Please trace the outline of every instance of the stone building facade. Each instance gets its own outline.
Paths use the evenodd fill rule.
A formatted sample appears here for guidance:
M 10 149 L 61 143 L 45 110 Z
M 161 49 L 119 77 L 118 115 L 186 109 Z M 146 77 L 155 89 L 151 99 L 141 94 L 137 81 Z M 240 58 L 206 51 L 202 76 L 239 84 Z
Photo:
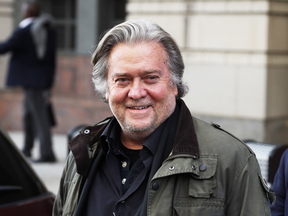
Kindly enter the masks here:
M 252 139 L 262 142 L 282 144 L 288 142 L 288 1 L 252 0 L 247 1 L 239 0 L 139 0 L 120 1 L 89 0 L 85 1 L 75 0 L 75 23 L 73 43 L 72 52 L 59 52 L 56 83 L 53 92 L 53 97 L 59 118 L 59 127 L 54 130 L 63 132 L 73 125 L 80 123 L 93 123 L 100 119 L 108 113 L 107 106 L 101 102 L 94 96 L 93 87 L 90 80 L 91 75 L 90 57 L 88 53 L 96 45 L 101 32 L 124 19 L 131 19 L 146 18 L 155 21 L 173 36 L 182 50 L 186 67 L 184 75 L 190 89 L 189 93 L 184 99 L 194 115 L 204 120 L 217 123 L 241 139 Z M 4 127 L 11 129 L 22 129 L 9 124 L 19 111 L 11 101 L 16 100 L 15 91 L 3 89 L 0 93 L 0 122 L 5 121 Z M 13 13 L 14 8 L 5 7 L 14 0 L 0 0 L 0 24 L 5 23 L 6 33 L 12 30 L 11 26 L 15 17 Z M 48 10 L 54 1 L 44 1 Z M 1 68 L 6 60 L 0 57 Z M 10 14 L 10 20 L 2 14 Z M 4 36 L 0 31 L 0 41 Z M 93 108 L 99 106 L 96 112 Z M 19 92 L 19 101 L 21 97 Z

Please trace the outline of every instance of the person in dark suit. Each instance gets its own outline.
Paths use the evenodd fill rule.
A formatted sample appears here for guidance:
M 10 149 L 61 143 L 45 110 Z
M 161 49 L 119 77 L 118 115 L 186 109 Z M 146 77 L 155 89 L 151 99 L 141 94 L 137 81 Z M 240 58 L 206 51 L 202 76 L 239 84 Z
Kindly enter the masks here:
M 275 194 L 277 199 L 276 200 L 275 204 L 273 205 L 270 204 L 271 214 L 273 216 L 288 216 L 288 148 L 283 154 L 281 158 L 279 166 L 273 182 L 272 190 Z
M 49 117 L 44 105 L 46 101 L 45 96 L 52 86 L 55 72 L 56 58 L 56 34 L 51 24 L 52 18 L 49 14 L 40 14 L 40 6 L 36 3 L 24 3 L 22 7 L 24 15 L 24 19 L 20 22 L 19 26 L 8 40 L 0 44 L 0 54 L 11 52 L 11 56 L 6 85 L 10 87 L 22 86 L 24 94 L 24 110 L 23 114 L 24 130 L 25 135 L 23 152 L 27 157 L 31 157 L 31 151 L 33 147 L 36 133 L 40 141 L 40 158 L 34 162 L 56 162 L 54 153 L 52 149 L 52 144 Z

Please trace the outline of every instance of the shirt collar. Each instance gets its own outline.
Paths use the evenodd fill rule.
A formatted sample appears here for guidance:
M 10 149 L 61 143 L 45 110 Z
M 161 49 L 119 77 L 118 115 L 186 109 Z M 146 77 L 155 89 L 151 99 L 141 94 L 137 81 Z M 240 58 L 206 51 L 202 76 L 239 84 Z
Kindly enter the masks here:
M 19 23 L 19 27 L 22 28 L 24 28 L 29 25 L 29 24 L 33 22 L 34 18 L 35 17 L 29 17 L 24 19 Z

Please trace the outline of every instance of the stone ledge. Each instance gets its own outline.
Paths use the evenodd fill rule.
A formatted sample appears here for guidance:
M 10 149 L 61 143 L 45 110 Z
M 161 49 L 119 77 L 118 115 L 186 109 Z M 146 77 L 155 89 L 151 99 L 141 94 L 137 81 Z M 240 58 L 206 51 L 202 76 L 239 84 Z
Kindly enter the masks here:
M 209 13 L 213 14 L 217 13 L 232 14 L 260 14 L 272 13 L 282 15 L 288 15 L 288 3 L 284 2 L 257 1 L 195 1 L 191 2 L 179 1 L 134 1 L 130 1 L 127 7 L 127 12 L 131 14 L 131 13 L 135 13 L 139 14 L 144 13 L 152 14 L 155 13 L 205 13 L 205 14 Z
M 182 52 L 185 62 L 194 63 L 198 64 L 199 63 L 217 64 L 238 65 L 256 65 L 287 66 L 288 64 L 288 54 L 286 53 L 282 54 L 272 53 L 267 54 L 267 52 L 259 52 L 239 51 L 235 51 L 231 50 L 227 51 L 223 50 L 224 51 L 202 50 L 190 50 L 188 51 L 186 50 Z

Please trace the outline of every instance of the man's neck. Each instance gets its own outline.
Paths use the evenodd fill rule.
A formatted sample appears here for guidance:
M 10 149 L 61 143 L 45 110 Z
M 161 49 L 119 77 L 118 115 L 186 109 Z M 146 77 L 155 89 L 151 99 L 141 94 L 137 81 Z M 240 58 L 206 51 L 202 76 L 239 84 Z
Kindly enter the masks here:
M 124 135 L 126 134 L 122 131 L 121 130 L 121 134 L 120 138 L 122 143 L 126 148 L 136 150 L 142 149 L 143 147 L 142 143 L 144 140 L 137 139 L 130 136 Z

